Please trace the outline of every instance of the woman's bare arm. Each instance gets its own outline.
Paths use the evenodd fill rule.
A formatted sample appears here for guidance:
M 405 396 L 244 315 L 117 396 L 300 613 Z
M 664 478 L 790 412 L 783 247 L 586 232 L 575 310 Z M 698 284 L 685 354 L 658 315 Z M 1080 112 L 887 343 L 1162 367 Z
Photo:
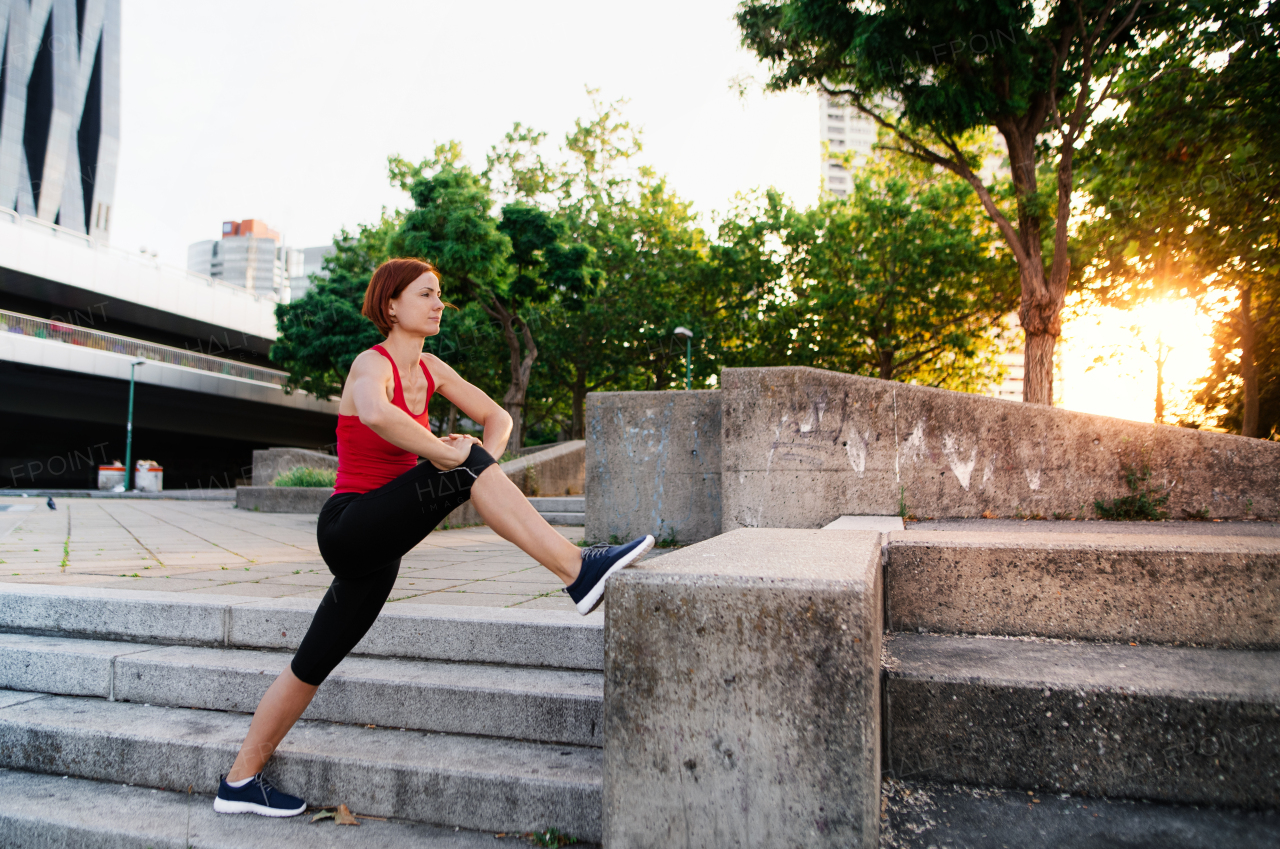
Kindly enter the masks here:
M 436 391 L 455 404 L 465 416 L 483 427 L 483 446 L 495 458 L 500 458 L 504 452 L 513 427 L 512 417 L 503 408 L 480 389 L 459 376 L 448 364 L 431 354 L 424 354 L 427 364 L 436 382 Z

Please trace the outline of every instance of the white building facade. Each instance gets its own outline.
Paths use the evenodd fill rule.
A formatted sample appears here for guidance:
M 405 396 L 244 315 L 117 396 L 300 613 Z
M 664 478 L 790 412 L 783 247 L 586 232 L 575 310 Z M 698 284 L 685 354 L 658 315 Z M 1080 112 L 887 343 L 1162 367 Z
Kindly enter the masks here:
M 872 147 L 877 137 L 877 127 L 875 122 L 841 100 L 832 98 L 824 93 L 819 93 L 819 137 L 821 145 L 821 185 L 823 190 L 839 197 L 847 196 L 851 188 L 853 171 L 865 164 L 871 157 Z M 844 164 L 843 155 L 853 151 L 852 170 Z

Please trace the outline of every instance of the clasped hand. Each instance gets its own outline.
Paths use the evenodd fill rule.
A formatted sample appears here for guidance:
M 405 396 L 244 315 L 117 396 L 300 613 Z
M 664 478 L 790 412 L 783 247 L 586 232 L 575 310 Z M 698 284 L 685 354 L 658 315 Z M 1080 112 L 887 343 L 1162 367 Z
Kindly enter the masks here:
M 463 434 L 451 434 L 447 436 L 438 438 L 444 450 L 448 452 L 445 456 L 429 460 L 435 467 L 443 471 L 451 470 L 465 461 L 469 455 L 472 445 L 484 446 L 481 440 L 472 436 Z

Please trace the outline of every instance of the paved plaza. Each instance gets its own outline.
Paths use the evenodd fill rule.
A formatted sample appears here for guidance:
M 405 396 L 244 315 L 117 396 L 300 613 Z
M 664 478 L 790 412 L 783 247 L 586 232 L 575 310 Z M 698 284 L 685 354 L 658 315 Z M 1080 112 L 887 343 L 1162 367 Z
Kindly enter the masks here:
M 315 514 L 269 514 L 235 509 L 233 501 L 61 498 L 50 511 L 43 498 L 0 497 L 0 581 L 264 597 L 321 598 L 332 578 L 317 549 Z M 485 527 L 435 531 L 404 557 L 390 602 L 533 608 L 573 611 L 574 607 L 560 581 L 526 554 Z M 582 527 L 557 527 L 570 541 L 581 541 Z

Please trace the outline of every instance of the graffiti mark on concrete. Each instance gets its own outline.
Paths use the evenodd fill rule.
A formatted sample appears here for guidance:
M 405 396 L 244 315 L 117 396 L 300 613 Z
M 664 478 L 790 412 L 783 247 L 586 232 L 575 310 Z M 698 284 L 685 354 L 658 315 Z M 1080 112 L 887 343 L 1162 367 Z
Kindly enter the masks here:
M 965 492 L 969 490 L 972 472 L 976 464 L 978 450 L 975 445 L 967 461 L 962 459 L 958 445 L 958 439 L 953 435 L 946 433 L 943 437 L 943 453 L 952 471 L 956 476 Z

